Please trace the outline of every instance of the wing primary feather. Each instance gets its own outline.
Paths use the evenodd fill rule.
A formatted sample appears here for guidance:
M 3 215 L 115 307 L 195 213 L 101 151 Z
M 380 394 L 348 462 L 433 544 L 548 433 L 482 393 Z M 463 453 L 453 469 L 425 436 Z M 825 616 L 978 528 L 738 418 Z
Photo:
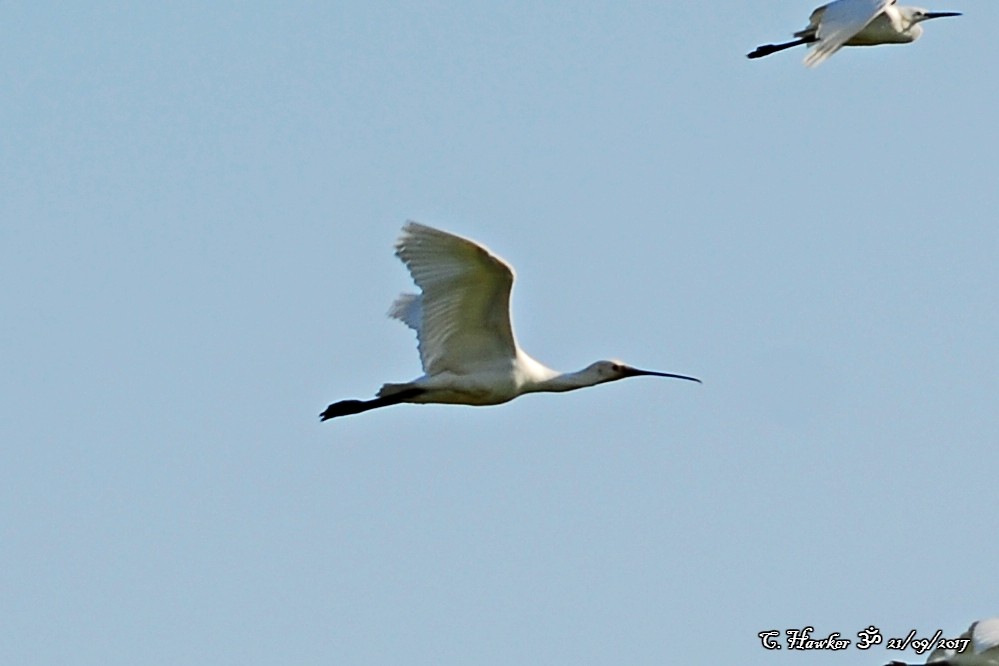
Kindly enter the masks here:
M 430 375 L 447 371 L 461 373 L 478 366 L 516 357 L 516 347 L 509 318 L 509 298 L 514 276 L 511 267 L 484 247 L 470 240 L 411 221 L 405 224 L 395 247 L 396 256 L 404 263 L 422 294 L 404 294 L 397 299 L 388 313 L 417 331 L 424 370 Z
M 409 293 L 403 293 L 394 301 L 386 316 L 399 320 L 417 332 L 421 329 L 422 313 L 422 299 L 420 295 Z

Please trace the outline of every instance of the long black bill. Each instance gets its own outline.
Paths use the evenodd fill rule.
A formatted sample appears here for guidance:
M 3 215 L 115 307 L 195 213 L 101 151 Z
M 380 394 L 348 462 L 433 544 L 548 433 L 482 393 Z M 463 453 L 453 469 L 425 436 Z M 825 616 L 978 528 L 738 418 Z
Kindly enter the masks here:
M 654 371 L 643 370 L 635 368 L 628 368 L 625 373 L 625 376 L 655 376 L 680 379 L 702 383 L 700 379 L 694 377 L 676 374 L 658 372 Z
M 936 18 L 949 17 L 960 16 L 963 14 L 959 12 L 927 12 L 925 15 L 927 19 L 932 19 Z

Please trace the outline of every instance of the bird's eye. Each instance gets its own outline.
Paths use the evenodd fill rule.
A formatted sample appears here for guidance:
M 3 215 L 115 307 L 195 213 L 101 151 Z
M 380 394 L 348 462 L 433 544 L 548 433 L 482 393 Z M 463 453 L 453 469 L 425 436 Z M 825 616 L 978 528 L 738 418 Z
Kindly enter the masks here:
M 618 364 L 615 363 L 611 365 L 612 370 L 616 372 L 620 371 L 621 370 L 621 366 Z

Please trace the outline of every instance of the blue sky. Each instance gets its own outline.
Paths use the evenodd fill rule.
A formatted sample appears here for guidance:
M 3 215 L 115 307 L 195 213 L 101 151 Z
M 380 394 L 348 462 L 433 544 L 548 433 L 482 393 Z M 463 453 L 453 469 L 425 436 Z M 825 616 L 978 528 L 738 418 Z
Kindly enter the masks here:
M 995 614 L 999 415 L 996 215 L 999 93 L 991 82 L 999 47 L 981 34 L 999 21 L 997 4 L 964 0 L 930 7 L 966 15 L 932 22 L 914 46 L 843 50 L 815 71 L 802 67 L 800 50 L 749 62 L 743 54 L 805 26 L 811 4 L 599 2 L 413 3 L 5 3 L 0 26 L 0 275 L 0 388 L 4 397 L 0 421 L 0 662 L 15 664 L 654 664 L 716 660 L 743 665 L 880 664 L 914 651 L 767 652 L 756 632 L 813 625 L 819 637 L 877 626 L 886 635 L 958 635 L 974 619 Z M 703 385 L 640 378 L 565 395 L 527 397 L 496 408 L 402 406 L 320 424 L 315 416 L 331 401 L 371 396 L 381 383 L 420 375 L 413 334 L 384 313 L 410 280 L 390 247 L 408 217 L 480 240 L 517 267 L 513 317 L 521 345 L 547 365 L 571 371 L 604 357 L 703 378 Z

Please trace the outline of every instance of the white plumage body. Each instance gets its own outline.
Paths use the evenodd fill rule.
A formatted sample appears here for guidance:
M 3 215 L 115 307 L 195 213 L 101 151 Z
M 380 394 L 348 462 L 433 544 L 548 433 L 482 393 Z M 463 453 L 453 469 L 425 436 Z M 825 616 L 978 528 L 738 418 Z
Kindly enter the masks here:
M 389 310 L 389 316 L 400 320 L 416 332 L 424 375 L 409 382 L 384 384 L 373 401 L 347 400 L 332 404 L 320 415 L 324 420 L 401 402 L 488 405 L 505 403 L 522 394 L 533 392 L 562 392 L 633 376 L 652 375 L 700 381 L 690 377 L 637 369 L 616 361 L 598 361 L 577 372 L 560 373 L 533 359 L 516 344 L 510 316 L 510 296 L 515 276 L 512 267 L 482 245 L 461 237 L 414 222 L 407 222 L 396 245 L 396 254 L 405 264 L 421 293 L 400 295 Z
M 867 46 L 909 43 L 918 39 L 923 33 L 921 23 L 929 19 L 960 15 L 956 12 L 932 12 L 917 7 L 901 6 L 894 0 L 835 0 L 812 11 L 807 27 L 795 33 L 796 40 L 782 44 L 762 45 L 747 56 L 751 58 L 759 58 L 784 49 L 804 44 L 810 49 L 803 62 L 810 67 L 818 66 L 844 46 Z

